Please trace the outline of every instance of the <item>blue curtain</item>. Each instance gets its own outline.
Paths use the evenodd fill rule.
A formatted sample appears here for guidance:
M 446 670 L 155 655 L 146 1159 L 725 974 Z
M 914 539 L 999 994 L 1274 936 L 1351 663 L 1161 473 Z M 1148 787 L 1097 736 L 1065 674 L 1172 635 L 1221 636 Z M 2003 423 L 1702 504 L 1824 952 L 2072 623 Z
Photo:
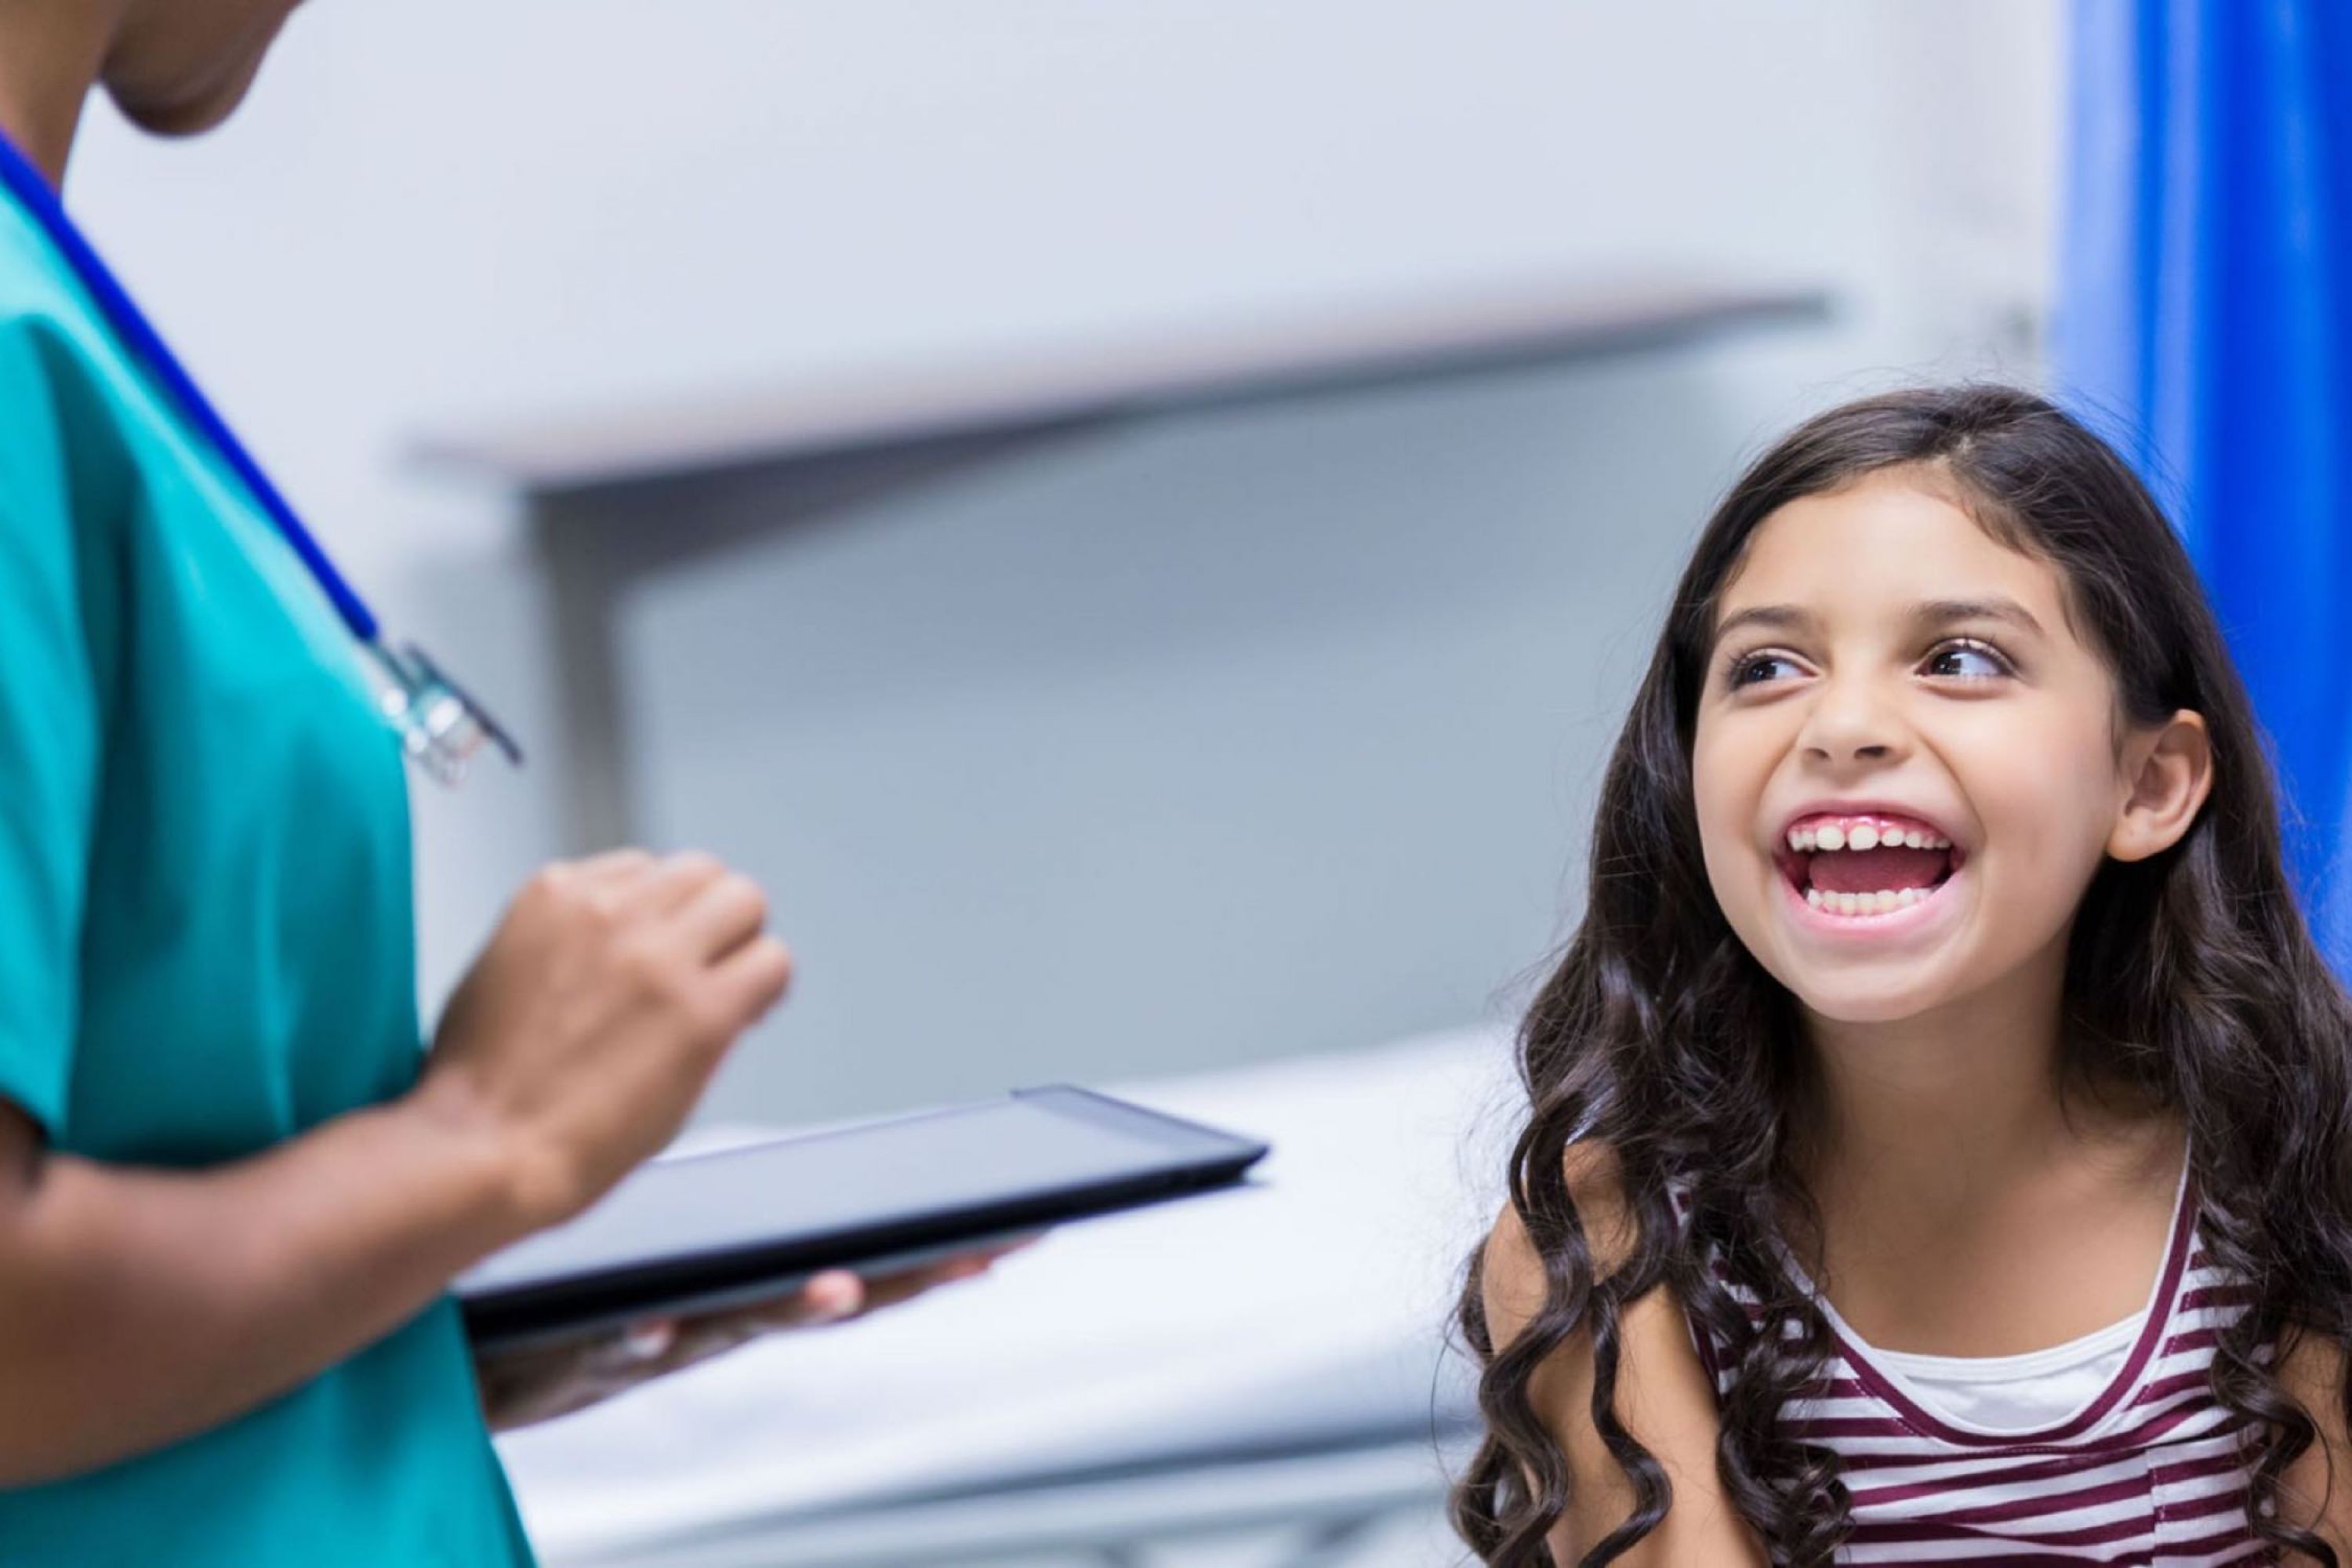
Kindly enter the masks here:
M 2352 955 L 2352 5 L 2339 0 L 2074 0 L 2067 182 L 2053 345 L 2053 394 L 2116 443 L 2167 503 L 2204 579 L 2273 747 L 2287 814 L 2290 864 L 2322 946 L 2340 976 Z

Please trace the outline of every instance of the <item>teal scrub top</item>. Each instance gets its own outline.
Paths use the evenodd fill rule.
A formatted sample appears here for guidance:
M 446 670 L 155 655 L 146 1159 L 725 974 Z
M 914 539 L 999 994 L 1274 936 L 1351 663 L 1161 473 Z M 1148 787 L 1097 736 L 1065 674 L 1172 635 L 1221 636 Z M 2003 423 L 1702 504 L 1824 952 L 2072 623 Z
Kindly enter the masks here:
M 0 1090 L 41 1123 L 55 1149 L 98 1161 L 192 1169 L 238 1159 L 409 1088 L 420 1069 L 406 779 L 397 740 L 377 714 L 355 644 L 265 514 L 121 343 L 33 216 L 0 195 Z M 446 1297 L 390 1336 L 245 1416 L 179 1444 L 59 1482 L 0 1491 L 0 1561 L 14 1568 L 173 1564 L 177 1568 L 407 1568 L 528 1564 L 531 1555 L 483 1421 L 467 1343 Z

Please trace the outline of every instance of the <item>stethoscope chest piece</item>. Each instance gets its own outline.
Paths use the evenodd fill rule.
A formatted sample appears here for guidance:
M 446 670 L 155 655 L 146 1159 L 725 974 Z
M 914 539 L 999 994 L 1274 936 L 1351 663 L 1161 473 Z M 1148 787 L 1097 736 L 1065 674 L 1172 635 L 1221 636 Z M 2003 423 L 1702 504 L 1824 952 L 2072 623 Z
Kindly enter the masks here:
M 400 736 L 405 753 L 438 783 L 450 786 L 461 782 L 473 757 L 488 743 L 495 744 L 513 764 L 523 759 L 517 742 L 478 700 L 448 676 L 415 643 L 406 643 L 396 652 L 373 641 L 368 646 L 386 680 L 380 698 L 381 711 Z

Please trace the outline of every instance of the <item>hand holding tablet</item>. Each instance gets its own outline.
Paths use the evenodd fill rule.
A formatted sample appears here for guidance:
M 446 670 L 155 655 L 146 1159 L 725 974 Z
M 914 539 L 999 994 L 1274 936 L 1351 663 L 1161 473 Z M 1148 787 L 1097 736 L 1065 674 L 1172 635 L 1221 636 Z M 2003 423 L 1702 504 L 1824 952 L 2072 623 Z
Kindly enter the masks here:
M 998 1258 L 1034 1244 L 1035 1236 L 869 1280 L 845 1268 L 821 1273 L 782 1298 L 684 1315 L 657 1316 L 583 1335 L 508 1345 L 478 1352 L 476 1365 L 487 1422 L 493 1431 L 506 1431 L 572 1413 L 773 1333 L 842 1322 L 907 1301 L 937 1287 L 985 1273 Z
M 800 1291 L 834 1269 L 928 1285 L 927 1266 L 992 1250 L 1059 1224 L 1234 1184 L 1267 1152 L 1265 1144 L 1078 1089 L 1054 1086 L 986 1101 L 718 1152 L 659 1160 L 638 1169 L 580 1217 L 507 1248 L 460 1278 L 457 1287 L 478 1352 L 572 1340 L 651 1318 L 698 1314 L 764 1301 L 789 1314 Z

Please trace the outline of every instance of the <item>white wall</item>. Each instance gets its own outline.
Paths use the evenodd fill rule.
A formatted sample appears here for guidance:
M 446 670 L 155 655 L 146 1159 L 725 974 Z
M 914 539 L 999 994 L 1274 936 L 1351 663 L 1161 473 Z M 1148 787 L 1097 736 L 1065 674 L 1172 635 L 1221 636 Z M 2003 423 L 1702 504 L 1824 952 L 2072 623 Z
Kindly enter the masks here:
M 180 147 L 148 143 L 98 112 L 76 157 L 68 198 L 388 617 L 419 630 L 532 739 L 551 728 L 540 607 L 505 500 L 404 468 L 408 437 L 505 413 L 548 411 L 1328 297 L 1662 256 L 1822 278 L 1849 301 L 1841 326 L 1801 344 L 1698 355 L 1664 371 L 1706 420 L 1631 455 L 1672 472 L 1607 476 L 1606 485 L 1651 495 L 1668 528 L 1727 478 L 1737 454 L 1801 409 L 1895 374 L 2002 366 L 2031 374 L 2029 328 L 2042 295 L 2055 151 L 2059 8 L 2049 0 L 1892 7 L 1867 0 L 1398 4 L 1391 0 L 319 0 L 298 16 L 247 110 L 221 133 Z M 511 888 L 554 844 L 551 753 L 531 773 L 419 799 L 422 948 L 428 998 L 449 984 Z M 1672 542 L 1601 533 L 1633 581 L 1652 581 Z M 1533 960 L 1549 922 L 1531 908 L 1482 949 Z M 1528 845 L 1530 889 L 1549 889 L 1576 846 L 1567 821 L 1559 843 Z M 1563 689 L 1560 709 L 1606 708 L 1614 688 Z M 1533 788 L 1558 791 L 1591 763 L 1579 752 Z M 1622 636 L 1646 637 L 1657 606 L 1631 605 Z M 690 813 L 698 784 L 681 779 L 664 796 Z

